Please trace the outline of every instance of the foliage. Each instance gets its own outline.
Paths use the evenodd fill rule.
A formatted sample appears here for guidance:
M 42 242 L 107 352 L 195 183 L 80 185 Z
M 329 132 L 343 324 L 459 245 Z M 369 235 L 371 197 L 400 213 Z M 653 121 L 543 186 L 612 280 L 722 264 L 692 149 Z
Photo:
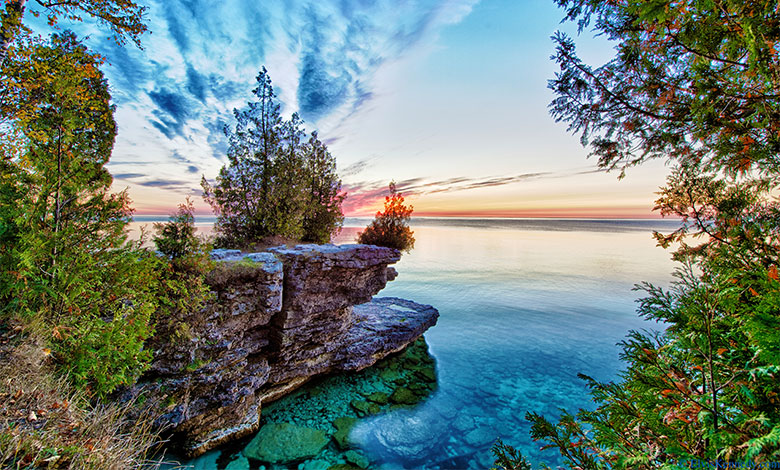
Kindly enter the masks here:
M 0 250 L 0 294 L 2 315 L 42 316 L 50 326 L 52 349 L 61 366 L 78 384 L 89 385 L 97 395 L 104 395 L 120 384 L 131 382 L 149 360 L 149 353 L 143 350 L 144 340 L 152 333 L 149 317 L 155 306 L 150 287 L 153 282 L 150 260 L 137 244 L 128 244 L 125 229 L 132 213 L 126 193 L 110 194 L 111 176 L 104 167 L 112 150 L 116 129 L 107 84 L 99 68 L 100 60 L 92 54 L 70 33 L 53 36 L 49 43 L 30 41 L 14 49 L 5 62 L 0 92 L 4 126 L 14 131 L 3 135 L 0 197 L 14 203 L 0 210 L 0 235 L 4 242 Z
M 549 84 L 557 96 L 550 106 L 555 120 L 568 122 L 570 131 L 581 134 L 583 145 L 588 145 L 602 167 L 623 169 L 651 158 L 669 158 L 691 164 L 704 163 L 712 169 L 724 168 L 733 172 L 754 169 L 775 174 L 778 170 L 777 150 L 780 145 L 780 105 L 777 98 L 778 79 L 776 46 L 780 38 L 776 1 L 710 0 L 652 0 L 556 0 L 567 12 L 567 18 L 578 23 L 581 31 L 592 23 L 601 34 L 616 42 L 616 57 L 598 68 L 582 63 L 576 53 L 574 40 L 560 33 L 556 34 L 557 51 L 554 57 L 562 69 Z
M 755 259 L 745 266 L 743 242 L 728 238 L 728 244 L 709 248 L 712 252 L 695 263 L 687 260 L 675 274 L 676 280 L 668 291 L 646 283 L 640 287 L 649 295 L 641 300 L 639 313 L 646 318 L 667 323 L 666 332 L 653 334 L 632 332 L 622 344 L 622 358 L 628 365 L 619 382 L 603 384 L 586 377 L 598 407 L 595 411 L 580 411 L 576 420 L 568 414 L 555 427 L 538 415 L 531 415 L 533 438 L 551 441 L 559 449 L 573 468 L 654 468 L 682 461 L 725 461 L 752 464 L 777 460 L 780 456 L 780 441 L 776 433 L 780 426 L 779 385 L 776 378 L 780 361 L 780 317 L 780 284 L 774 264 L 767 266 Z
M 156 232 L 153 239 L 158 251 L 168 258 L 174 271 L 201 277 L 207 272 L 211 270 L 214 266 L 210 259 L 211 246 L 208 242 L 195 234 L 196 230 L 194 223 L 194 205 L 188 196 L 185 203 L 179 205 L 176 213 L 170 216 L 167 222 L 153 224 Z
M 777 2 L 635 0 L 557 0 L 582 29 L 594 22 L 596 29 L 617 42 L 617 58 L 598 68 L 589 67 L 577 58 L 572 40 L 558 33 L 556 59 L 563 69 L 550 84 L 557 95 L 550 108 L 557 119 L 567 121 L 606 169 L 624 169 L 652 158 L 667 158 L 677 162 L 655 205 L 662 215 L 681 217 L 681 227 L 670 234 L 654 234 L 661 247 L 675 247 L 674 258 L 681 263 L 669 289 L 645 283 L 637 287 L 647 296 L 639 301 L 639 314 L 666 327 L 661 332 L 631 332 L 621 345 L 626 368 L 615 382 L 601 383 L 585 376 L 597 409 L 564 414 L 556 424 L 535 413 L 526 416 L 532 423 L 532 437 L 558 449 L 571 469 L 623 468 L 628 469 L 759 466 L 780 460 L 780 316 L 780 277 L 777 270 L 780 254 L 780 208 L 778 204 L 778 111 Z
M 368 225 L 364 231 L 358 234 L 358 243 L 389 247 L 408 252 L 415 247 L 413 233 L 408 225 L 414 207 L 404 205 L 404 198 L 397 190 L 395 182 L 390 182 L 389 187 L 390 194 L 385 197 L 384 211 L 377 213 L 374 220 Z
M 521 454 L 515 449 L 498 439 L 494 445 L 492 450 L 496 458 L 495 465 L 492 470 L 531 470 L 531 466 Z
M 44 331 L 33 331 L 26 325 L 26 333 L 20 333 L 21 325 L 14 325 L 12 334 L 0 333 L 0 400 L 4 404 L 0 409 L 0 460 L 0 468 L 49 468 L 83 470 L 153 467 L 145 455 L 159 443 L 158 435 L 151 427 L 152 419 L 131 412 L 132 403 L 122 405 L 90 403 L 84 390 L 76 388 L 53 370 L 50 358 L 38 339 Z
M 346 196 L 341 190 L 341 184 L 336 173 L 335 159 L 329 152 L 324 144 L 319 139 L 316 131 L 311 134 L 306 150 L 305 167 L 304 173 L 309 180 L 306 185 L 307 209 L 304 213 L 302 221 L 303 235 L 304 240 L 320 243 L 328 243 L 333 235 L 338 233 L 343 223 L 344 217 L 340 207 Z
M 62 20 L 70 22 L 81 22 L 85 16 L 90 17 L 111 30 L 114 39 L 119 45 L 123 44 L 129 39 L 140 48 L 140 36 L 147 31 L 144 19 L 147 8 L 131 0 L 35 0 L 30 12 L 37 18 L 44 13 L 50 26 L 55 26 Z M 9 48 L 14 41 L 27 30 L 22 21 L 27 5 L 27 0 L 4 0 L 2 10 L 0 14 L 0 65 L 5 59 Z
M 154 224 L 157 233 L 153 239 L 158 249 L 165 256 L 157 259 L 155 270 L 156 275 L 155 296 L 158 301 L 158 308 L 153 317 L 156 327 L 155 336 L 146 344 L 153 347 L 160 341 L 169 341 L 173 338 L 186 337 L 189 327 L 185 321 L 187 316 L 194 312 L 199 311 L 212 295 L 205 281 L 206 274 L 211 272 L 215 268 L 215 264 L 210 258 L 210 245 L 195 234 L 194 217 L 194 206 L 188 197 L 184 204 L 180 204 L 176 213 L 170 216 L 167 222 Z
M 186 254 L 198 250 L 200 241 L 195 235 L 196 229 L 194 225 L 194 205 L 188 196 L 185 203 L 179 205 L 176 213 L 170 216 L 168 222 L 162 223 L 155 223 L 154 228 L 157 234 L 152 237 L 158 251 L 169 258 L 174 259 L 180 258 Z
M 217 215 L 216 229 L 218 233 L 216 244 L 220 246 L 244 246 L 273 235 L 326 243 L 333 234 L 339 231 L 343 220 L 341 204 L 345 196 L 341 192 L 341 183 L 335 172 L 335 160 L 314 132 L 307 140 L 299 117 L 295 114 L 287 121 L 283 120 L 267 71 L 263 68 L 257 77 L 258 86 L 253 91 L 259 101 L 249 103 L 244 111 L 234 110 L 236 125 L 234 129 L 225 128 L 229 141 L 228 164 L 221 169 L 213 186 L 203 177 L 204 197 Z

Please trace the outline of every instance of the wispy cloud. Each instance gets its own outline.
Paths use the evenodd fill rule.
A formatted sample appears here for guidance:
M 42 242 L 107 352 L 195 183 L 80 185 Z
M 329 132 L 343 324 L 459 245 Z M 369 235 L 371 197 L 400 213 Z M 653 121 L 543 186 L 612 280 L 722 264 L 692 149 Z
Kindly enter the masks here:
M 176 180 L 159 179 L 157 180 L 150 180 L 134 183 L 142 186 L 159 188 L 176 189 L 180 189 L 185 186 L 189 186 L 188 181 Z
M 124 100 L 136 99 L 152 126 L 166 139 L 191 138 L 195 129 L 187 123 L 193 119 L 212 121 L 219 115 L 228 118 L 230 109 L 249 99 L 254 77 L 262 65 L 266 65 L 289 112 L 296 110 L 315 126 L 322 120 L 336 115 L 343 119 L 371 100 L 374 75 L 381 65 L 400 59 L 446 25 L 460 21 L 478 0 L 427 0 L 415 2 L 343 0 L 337 1 L 290 0 L 282 3 L 235 0 L 218 4 L 205 0 L 154 0 L 150 3 L 151 35 L 145 39 L 146 49 L 143 53 L 129 48 L 108 47 L 105 52 L 114 68 L 108 71 L 113 83 Z
M 531 180 L 561 178 L 582 174 L 599 172 L 602 170 L 587 170 L 575 169 L 566 171 L 552 172 L 540 172 L 524 173 L 508 176 L 476 177 L 456 177 L 439 180 L 431 180 L 427 178 L 415 178 L 396 182 L 397 190 L 405 196 L 419 196 L 431 194 L 458 192 L 484 188 L 511 185 Z M 344 204 L 343 208 L 346 214 L 365 212 L 369 208 L 377 207 L 388 194 L 388 181 L 363 181 L 344 186 L 348 196 Z
M 358 175 L 369 167 L 373 158 L 367 159 L 362 159 L 349 165 L 344 168 L 339 170 L 339 175 L 342 177 L 349 177 Z
M 268 69 L 286 115 L 296 111 L 314 128 L 323 128 L 322 139 L 331 145 L 343 137 L 338 126 L 375 99 L 377 74 L 382 67 L 399 61 L 423 48 L 428 48 L 443 27 L 461 21 L 479 0 L 423 0 L 412 2 L 392 0 L 287 0 L 283 2 L 259 2 L 255 0 L 149 0 L 149 26 L 152 33 L 143 38 L 143 51 L 131 46 L 119 47 L 109 41 L 105 30 L 89 23 L 71 25 L 83 35 L 90 35 L 90 45 L 106 56 L 110 65 L 105 69 L 118 110 L 117 117 L 120 129 L 114 156 L 119 162 L 154 161 L 155 177 L 175 175 L 196 184 L 198 172 L 215 173 L 224 161 L 226 145 L 223 127 L 232 123 L 232 108 L 245 106 L 255 85 L 254 78 L 264 64 Z M 368 161 L 356 163 L 345 170 L 348 175 L 358 174 L 368 165 Z M 124 168 L 128 172 L 148 172 L 148 164 Z M 149 181 L 144 186 L 169 187 Z

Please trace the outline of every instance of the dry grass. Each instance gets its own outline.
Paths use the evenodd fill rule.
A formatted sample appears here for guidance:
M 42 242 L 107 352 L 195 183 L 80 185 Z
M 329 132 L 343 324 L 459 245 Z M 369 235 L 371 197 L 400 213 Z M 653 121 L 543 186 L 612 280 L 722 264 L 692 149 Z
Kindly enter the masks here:
M 54 374 L 49 353 L 36 333 L 30 333 L 30 329 L 16 326 L 0 330 L 0 467 L 11 469 L 28 469 L 37 468 L 95 470 L 157 468 L 160 464 L 147 459 L 148 452 L 160 444 L 157 434 L 152 431 L 148 417 L 130 421 L 127 417 L 128 405 L 90 403 L 83 391 L 75 390 L 65 379 Z

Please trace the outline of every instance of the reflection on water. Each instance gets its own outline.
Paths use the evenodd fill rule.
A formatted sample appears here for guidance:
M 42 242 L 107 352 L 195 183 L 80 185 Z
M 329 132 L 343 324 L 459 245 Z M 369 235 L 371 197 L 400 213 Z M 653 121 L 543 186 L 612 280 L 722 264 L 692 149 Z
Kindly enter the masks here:
M 425 334 L 431 357 L 435 358 L 437 387 L 429 397 L 412 407 L 385 411 L 360 421 L 350 431 L 352 451 L 363 456 L 372 468 L 485 469 L 493 462 L 489 449 L 496 437 L 518 447 L 533 460 L 560 463 L 554 451 L 539 451 L 539 444 L 531 442 L 525 415 L 530 410 L 555 418 L 562 407 L 571 410 L 591 406 L 584 383 L 576 377 L 580 371 L 601 380 L 614 379 L 620 367 L 617 344 L 629 329 L 658 327 L 641 321 L 635 314 L 635 300 L 642 294 L 631 289 L 641 280 L 664 284 L 669 280 L 672 266 L 668 253 L 655 246 L 651 230 L 672 231 L 675 222 L 647 221 L 514 220 L 506 221 L 465 219 L 457 220 L 415 220 L 416 247 L 395 266 L 400 274 L 380 295 L 400 297 L 435 306 L 441 313 L 438 324 Z M 335 242 L 350 243 L 368 220 L 350 220 Z M 289 465 L 302 470 L 328 469 L 316 459 Z M 232 462 L 226 451 L 219 460 L 209 455 L 220 469 Z M 357 465 L 340 454 L 346 469 Z M 326 447 L 333 452 L 340 450 L 335 440 Z M 262 463 L 248 460 L 255 469 Z

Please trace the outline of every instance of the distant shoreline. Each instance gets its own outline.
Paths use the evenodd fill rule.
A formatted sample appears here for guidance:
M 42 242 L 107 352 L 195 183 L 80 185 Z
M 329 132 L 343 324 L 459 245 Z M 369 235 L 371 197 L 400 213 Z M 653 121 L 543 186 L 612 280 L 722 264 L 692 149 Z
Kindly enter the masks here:
M 680 219 L 676 217 L 668 217 L 664 218 L 656 217 L 637 217 L 633 218 L 621 217 L 507 217 L 492 217 L 484 216 L 480 217 L 476 216 L 472 217 L 458 216 L 447 217 L 441 216 L 413 216 L 410 221 L 427 221 L 431 220 L 440 221 L 593 221 L 616 222 L 670 222 L 679 223 Z M 133 216 L 133 222 L 159 222 L 168 220 L 169 214 L 145 214 Z M 216 216 L 212 215 L 197 215 L 196 213 L 195 218 L 196 223 L 216 222 Z M 345 217 L 345 221 L 369 221 L 373 219 L 373 216 Z
M 565 218 L 500 218 L 494 217 L 484 218 L 462 217 L 413 217 L 410 222 L 411 229 L 468 230 L 506 230 L 570 232 L 574 231 L 591 232 L 618 232 L 654 231 L 671 232 L 679 227 L 681 220 L 676 218 L 658 219 L 641 219 Z M 344 222 L 342 234 L 333 239 L 343 241 L 368 225 L 372 219 L 368 217 L 347 217 Z M 137 231 L 142 226 L 167 220 L 167 216 L 155 215 L 142 215 L 134 217 L 132 224 Z M 216 216 L 196 216 L 195 223 L 202 233 L 211 233 Z M 151 231 L 152 227 L 146 227 Z

